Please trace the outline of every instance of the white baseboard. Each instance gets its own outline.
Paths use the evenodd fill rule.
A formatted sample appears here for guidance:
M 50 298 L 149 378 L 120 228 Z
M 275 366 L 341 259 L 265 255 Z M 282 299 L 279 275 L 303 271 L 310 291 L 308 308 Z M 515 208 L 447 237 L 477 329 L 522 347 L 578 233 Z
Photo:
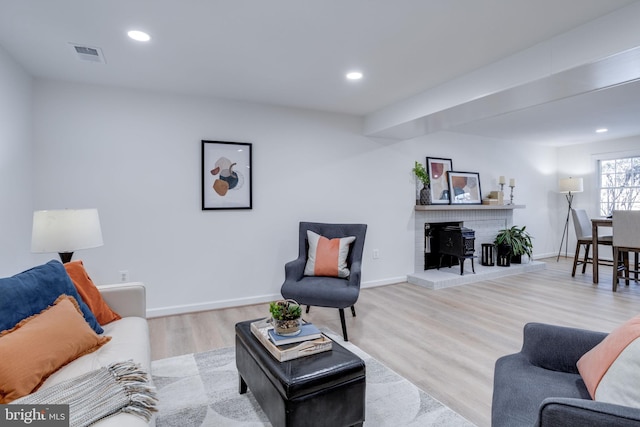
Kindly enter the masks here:
M 542 253 L 534 254 L 532 258 L 534 260 L 536 260 L 548 258 L 557 257 L 557 252 L 553 252 L 555 253 Z M 568 257 L 573 258 L 574 254 L 569 252 Z
M 252 297 L 234 299 L 217 301 L 212 301 L 194 304 L 190 304 L 164 307 L 147 309 L 146 313 L 148 318 L 160 317 L 181 314 L 218 309 L 234 307 L 270 302 L 282 298 L 281 294 L 273 294 L 271 295 L 264 295 Z
M 243 306 L 264 303 L 274 301 L 282 298 L 281 294 L 273 294 L 269 295 L 263 295 L 244 298 L 233 299 L 217 301 L 212 301 L 194 304 L 189 304 L 147 309 L 146 314 L 148 318 L 160 317 L 174 315 L 204 311 L 226 308 Z M 405 276 L 400 277 L 366 282 L 361 283 L 361 288 L 370 288 L 398 283 L 407 281 Z
M 399 276 L 399 277 L 383 279 L 379 280 L 365 282 L 361 283 L 361 288 L 371 288 L 388 285 L 406 282 L 407 280 L 407 276 Z

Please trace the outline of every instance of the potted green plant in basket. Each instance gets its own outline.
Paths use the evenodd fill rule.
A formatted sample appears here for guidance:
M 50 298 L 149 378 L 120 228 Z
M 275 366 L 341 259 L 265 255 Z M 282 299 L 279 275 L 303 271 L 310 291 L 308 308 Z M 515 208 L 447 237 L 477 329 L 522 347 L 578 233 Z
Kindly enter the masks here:
M 423 187 L 420 191 L 419 204 L 422 205 L 427 205 L 431 203 L 431 195 L 429 186 L 430 182 L 429 176 L 425 168 L 422 164 L 417 161 L 415 161 L 414 167 L 412 171 L 417 178 L 423 185 Z
M 300 331 L 301 318 L 302 310 L 299 304 L 294 300 L 288 299 L 286 300 L 279 300 L 270 303 L 269 310 L 273 319 L 273 325 L 276 333 L 285 336 L 292 336 L 297 335 Z
M 521 263 L 521 259 L 522 255 L 526 255 L 531 259 L 533 246 L 532 243 L 532 237 L 526 230 L 526 226 L 519 227 L 517 225 L 499 231 L 493 243 L 498 247 L 498 257 L 502 254 L 510 253 L 510 261 L 516 263 Z

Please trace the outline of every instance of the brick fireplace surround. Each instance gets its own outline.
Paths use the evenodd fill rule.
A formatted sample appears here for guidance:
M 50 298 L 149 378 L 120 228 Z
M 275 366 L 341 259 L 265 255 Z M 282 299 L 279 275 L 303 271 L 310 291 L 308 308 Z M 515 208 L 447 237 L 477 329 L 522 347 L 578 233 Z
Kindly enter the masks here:
M 480 265 L 481 251 L 481 243 L 492 243 L 499 230 L 513 226 L 513 210 L 526 208 L 522 205 L 428 205 L 415 207 L 415 224 L 414 273 L 407 276 L 407 282 L 433 289 L 437 289 L 480 281 L 502 276 L 545 268 L 545 263 L 532 260 L 519 265 L 514 263 L 509 267 L 488 267 Z M 425 236 L 424 223 L 456 222 L 461 220 L 466 228 L 474 229 L 475 233 L 476 274 L 472 273 L 470 268 L 465 268 L 464 276 L 460 276 L 459 268 L 447 268 L 424 270 Z

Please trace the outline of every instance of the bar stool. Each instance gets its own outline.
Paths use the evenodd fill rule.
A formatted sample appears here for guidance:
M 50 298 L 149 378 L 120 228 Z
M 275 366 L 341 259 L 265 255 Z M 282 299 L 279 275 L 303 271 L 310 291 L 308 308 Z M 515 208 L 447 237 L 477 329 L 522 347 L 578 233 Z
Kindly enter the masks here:
M 614 261 L 613 274 L 613 282 L 612 291 L 616 293 L 619 280 L 624 279 L 625 285 L 629 285 L 629 281 L 633 278 L 637 283 L 639 270 L 640 236 L 640 211 L 635 211 L 613 211 L 612 215 L 613 221 L 613 257 Z M 629 253 L 634 253 L 634 265 L 631 269 L 629 262 Z
M 582 265 L 582 274 L 585 273 L 587 264 L 591 264 L 595 261 L 589 255 L 593 239 L 592 233 L 591 221 L 585 209 L 572 209 L 571 211 L 577 240 L 572 269 L 572 277 L 575 277 L 576 270 L 579 265 Z M 613 238 L 610 234 L 609 236 L 598 236 L 598 244 L 603 245 L 612 246 L 613 242 Z M 605 265 L 612 266 L 613 262 L 599 257 L 596 261 L 600 265 Z M 584 256 L 582 259 L 580 253 L 582 248 L 584 248 Z

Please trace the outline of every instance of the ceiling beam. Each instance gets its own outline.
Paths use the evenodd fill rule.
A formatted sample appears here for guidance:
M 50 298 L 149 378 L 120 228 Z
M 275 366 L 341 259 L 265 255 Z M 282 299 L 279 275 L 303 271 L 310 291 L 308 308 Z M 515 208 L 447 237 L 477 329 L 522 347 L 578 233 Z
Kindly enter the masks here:
M 402 140 L 416 137 L 440 131 L 453 130 L 456 126 L 532 107 L 591 92 L 638 81 L 640 77 L 640 46 L 599 60 L 550 75 L 525 84 L 477 98 L 464 103 L 429 114 L 368 134 L 370 136 Z

